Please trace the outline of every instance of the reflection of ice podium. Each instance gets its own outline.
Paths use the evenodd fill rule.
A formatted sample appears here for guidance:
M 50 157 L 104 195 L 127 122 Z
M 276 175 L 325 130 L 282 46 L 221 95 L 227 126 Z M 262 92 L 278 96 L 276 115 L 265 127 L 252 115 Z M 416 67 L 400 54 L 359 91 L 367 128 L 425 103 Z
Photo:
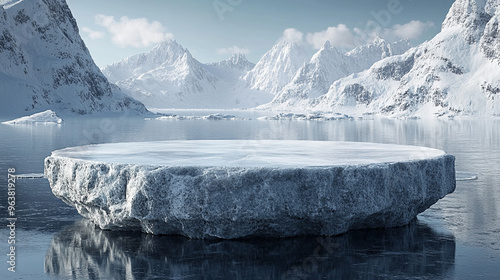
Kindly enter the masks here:
M 49 275 L 62 277 L 66 279 L 151 279 L 157 277 L 164 279 L 369 279 L 378 279 L 386 275 L 397 275 L 400 279 L 408 276 L 430 278 L 446 275 L 454 265 L 455 255 L 455 242 L 453 236 L 438 234 L 426 225 L 414 220 L 408 226 L 388 229 L 353 231 L 340 236 L 324 238 L 318 241 L 317 237 L 302 237 L 279 240 L 197 240 L 173 236 L 157 236 L 126 232 L 104 231 L 95 228 L 89 220 L 82 220 L 56 234 L 45 259 L 45 270 Z
M 155 234 L 183 235 L 194 238 L 286 237 L 306 235 L 336 235 L 352 229 L 400 226 L 407 224 L 420 213 L 455 189 L 454 157 L 438 150 L 420 147 L 344 142 L 297 141 L 164 141 L 160 142 L 120 143 L 78 147 L 56 151 L 45 160 L 45 173 L 55 194 L 104 229 L 140 230 Z

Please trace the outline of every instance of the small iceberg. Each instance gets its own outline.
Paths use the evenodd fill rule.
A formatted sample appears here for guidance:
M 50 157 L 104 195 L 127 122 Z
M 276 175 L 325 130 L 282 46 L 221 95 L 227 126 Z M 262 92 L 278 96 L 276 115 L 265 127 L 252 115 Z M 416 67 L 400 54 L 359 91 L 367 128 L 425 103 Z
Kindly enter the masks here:
M 469 172 L 457 171 L 456 174 L 456 181 L 469 181 L 478 180 L 478 174 Z
M 19 179 L 34 179 L 45 178 L 44 174 L 42 173 L 28 173 L 26 174 L 20 174 L 16 175 L 16 178 Z
M 10 121 L 2 122 L 2 124 L 39 124 L 37 123 L 46 124 L 61 124 L 64 120 L 58 116 L 54 111 L 50 110 L 47 110 L 45 111 L 28 116 L 23 117 L 15 119 Z

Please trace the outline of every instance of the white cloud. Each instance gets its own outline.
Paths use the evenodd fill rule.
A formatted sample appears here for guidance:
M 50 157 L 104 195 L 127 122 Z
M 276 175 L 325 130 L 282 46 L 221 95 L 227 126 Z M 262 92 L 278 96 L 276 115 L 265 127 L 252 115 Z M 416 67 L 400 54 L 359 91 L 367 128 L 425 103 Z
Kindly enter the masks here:
M 340 24 L 334 27 L 329 27 L 325 30 L 319 32 L 311 33 L 307 34 L 307 42 L 311 44 L 314 48 L 319 49 L 323 46 L 326 41 L 330 41 L 331 44 L 337 47 L 354 47 L 356 44 L 356 40 L 355 36 L 351 30 L 344 24 Z
M 392 29 L 392 33 L 397 37 L 401 39 L 411 39 L 409 40 L 417 39 L 422 36 L 423 32 L 428 28 L 430 28 L 434 26 L 435 25 L 431 22 L 425 22 L 425 23 L 417 20 L 413 20 L 406 24 L 401 25 L 399 24 L 394 25 Z
M 291 43 L 301 43 L 303 39 L 304 34 L 298 30 L 294 28 L 289 28 L 283 31 L 283 39 Z
M 380 25 L 373 21 L 368 21 L 365 29 L 355 28 L 351 29 L 344 24 L 340 24 L 337 26 L 329 27 L 325 30 L 313 33 L 308 33 L 306 38 L 308 43 L 312 45 L 316 49 L 320 49 L 328 39 L 333 46 L 341 48 L 352 48 L 362 44 L 373 42 L 376 37 L 380 37 L 390 42 L 405 39 L 414 40 L 419 39 L 428 28 L 434 27 L 434 23 L 430 22 L 422 22 L 417 20 L 413 20 L 405 24 L 397 24 L 389 28 L 382 28 Z
M 380 25 L 373 21 L 368 22 L 365 30 L 356 29 L 356 33 L 358 37 L 363 38 L 367 41 L 372 39 L 378 36 L 383 38 L 389 41 L 395 41 L 403 39 L 415 40 L 419 39 L 428 28 L 434 27 L 434 23 L 430 22 L 422 22 L 417 20 L 413 20 L 405 24 L 397 24 L 389 28 L 382 28 Z
M 217 54 L 222 55 L 229 55 L 234 53 L 238 53 L 245 54 L 245 55 L 250 53 L 250 50 L 247 48 L 241 48 L 236 46 L 233 46 L 225 48 L 220 48 L 216 50 Z
M 113 16 L 108 16 L 100 14 L 96 16 L 96 23 L 106 28 L 108 32 L 112 35 L 112 39 L 113 43 L 121 47 L 125 47 L 129 46 L 136 47 L 147 47 L 153 44 L 156 44 L 167 39 L 173 39 L 173 33 L 167 33 L 165 29 L 160 22 L 156 21 L 150 22 L 145 18 L 135 18 L 131 19 L 125 16 L 120 18 L 117 22 Z
M 84 31 L 90 39 L 98 39 L 104 37 L 104 32 L 99 31 L 95 31 L 87 27 L 83 27 L 82 29 L 83 33 Z

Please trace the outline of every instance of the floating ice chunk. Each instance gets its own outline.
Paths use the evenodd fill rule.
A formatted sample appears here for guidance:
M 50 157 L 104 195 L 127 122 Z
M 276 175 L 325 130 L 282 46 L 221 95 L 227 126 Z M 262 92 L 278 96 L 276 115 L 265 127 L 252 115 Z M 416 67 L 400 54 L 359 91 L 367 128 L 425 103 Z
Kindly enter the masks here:
M 59 117 L 56 113 L 51 110 L 46 110 L 46 111 L 23 117 L 15 119 L 10 121 L 2 122 L 2 124 L 32 124 L 36 123 L 51 124 L 61 124 L 63 121 L 63 119 Z
M 18 179 L 34 179 L 43 178 L 45 177 L 43 173 L 28 173 L 24 174 L 17 174 L 16 177 Z
M 421 147 L 347 142 L 305 141 L 173 141 L 106 144 L 69 148 L 53 152 L 45 161 L 45 172 L 54 194 L 104 229 L 138 230 L 155 234 L 179 234 L 194 238 L 223 238 L 228 239 L 253 236 L 284 237 L 303 235 L 337 235 L 351 229 L 400 226 L 408 223 L 417 215 L 455 189 L 454 157 L 439 150 Z
M 459 181 L 467 181 L 478 180 L 478 174 L 473 173 L 469 172 L 456 171 L 456 180 Z

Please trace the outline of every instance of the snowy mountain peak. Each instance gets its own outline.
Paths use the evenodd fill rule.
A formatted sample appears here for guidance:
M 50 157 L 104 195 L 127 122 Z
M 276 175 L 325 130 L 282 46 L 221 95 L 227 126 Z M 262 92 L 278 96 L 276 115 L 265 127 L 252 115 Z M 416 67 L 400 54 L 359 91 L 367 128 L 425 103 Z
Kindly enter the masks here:
M 377 37 L 373 40 L 373 44 L 378 45 L 386 44 L 387 42 L 382 38 L 378 36 L 375 36 Z
M 292 80 L 296 73 L 303 64 L 309 60 L 309 56 L 304 45 L 299 43 L 289 41 L 283 38 L 275 45 L 274 45 L 270 51 L 266 52 L 253 69 L 242 78 L 247 87 L 254 89 L 263 91 L 274 94 L 278 93 L 284 86 Z
M 127 88 L 123 83 L 125 80 L 137 78 L 146 73 L 153 72 L 158 72 L 159 69 L 168 69 L 175 68 L 179 71 L 178 75 L 173 74 L 168 77 L 163 76 L 158 78 L 175 79 L 188 74 L 190 70 L 197 72 L 204 72 L 201 68 L 201 63 L 194 59 L 189 51 L 175 41 L 168 39 L 153 47 L 150 51 L 129 57 L 117 63 L 105 67 L 101 70 L 111 82 L 116 83 Z M 210 79 L 214 79 L 212 76 Z M 172 70 L 167 70 L 171 72 Z
M 464 35 L 468 43 L 472 44 L 478 41 L 482 35 L 485 27 L 495 13 L 499 2 L 498 0 L 457 0 L 452 6 L 442 26 L 442 30 L 461 28 Z
M 203 101 L 199 94 L 215 91 L 219 79 L 214 74 L 207 70 L 207 66 L 201 63 L 193 57 L 189 51 L 173 40 L 167 40 L 157 45 L 150 51 L 127 58 L 117 63 L 105 67 L 102 70 L 109 80 L 115 83 L 131 96 L 143 102 L 147 106 L 151 108 L 169 108 L 180 107 L 182 102 L 193 102 L 200 106 Z
M 164 58 L 159 60 L 161 60 L 165 61 L 169 59 L 181 56 L 185 53 L 189 51 L 183 47 L 183 46 L 179 44 L 174 40 L 169 39 L 162 42 L 157 45 L 150 51 L 147 53 L 151 53 L 151 55 L 160 58 Z
M 327 60 L 340 60 L 344 59 L 344 55 L 334 46 L 331 45 L 329 41 L 326 41 L 322 48 L 315 53 L 309 62 L 309 63 L 318 64 L 322 64 Z

